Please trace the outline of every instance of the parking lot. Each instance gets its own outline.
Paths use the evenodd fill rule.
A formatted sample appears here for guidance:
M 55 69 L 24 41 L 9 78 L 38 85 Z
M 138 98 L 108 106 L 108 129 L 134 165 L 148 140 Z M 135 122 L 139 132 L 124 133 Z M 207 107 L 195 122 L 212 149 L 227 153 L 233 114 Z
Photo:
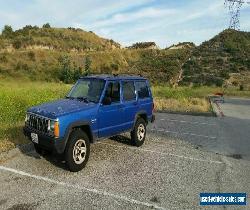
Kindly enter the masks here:
M 0 184 L 1 188 L 0 201 L 0 208 L 5 209 L 71 209 L 75 208 L 88 209 L 203 209 L 199 204 L 199 193 L 204 192 L 243 192 L 250 193 L 250 185 L 249 178 L 250 172 L 249 151 L 249 119 L 243 119 L 236 114 L 232 117 L 226 114 L 229 108 L 236 112 L 234 105 L 230 106 L 231 100 L 220 106 L 225 113 L 226 117 L 211 117 L 179 115 L 161 113 L 157 114 L 157 122 L 149 127 L 146 144 L 139 148 L 130 146 L 127 135 L 120 136 L 102 141 L 91 146 L 91 158 L 85 169 L 77 173 L 71 173 L 66 170 L 62 162 L 50 156 L 41 157 L 30 147 L 13 150 L 0 156 Z M 225 209 L 222 205 L 212 209 Z M 234 207 L 226 207 L 226 209 L 236 209 Z
M 177 115 L 161 113 L 157 115 L 158 120 L 151 126 L 151 132 L 163 135 L 163 136 L 181 140 L 195 145 L 201 149 L 228 156 L 241 158 L 246 160 L 250 160 L 250 100 L 244 99 L 225 99 L 225 103 L 219 103 L 218 117 L 191 116 L 185 115 Z

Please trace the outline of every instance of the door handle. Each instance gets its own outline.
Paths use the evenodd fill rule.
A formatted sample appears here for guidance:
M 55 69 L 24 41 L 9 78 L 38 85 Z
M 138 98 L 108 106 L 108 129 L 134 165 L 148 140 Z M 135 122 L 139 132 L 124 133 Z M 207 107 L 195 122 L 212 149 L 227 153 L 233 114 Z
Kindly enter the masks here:
M 125 106 L 121 105 L 119 107 L 120 111 L 122 108 L 123 110 Z
M 133 102 L 133 105 L 138 105 L 138 102 Z

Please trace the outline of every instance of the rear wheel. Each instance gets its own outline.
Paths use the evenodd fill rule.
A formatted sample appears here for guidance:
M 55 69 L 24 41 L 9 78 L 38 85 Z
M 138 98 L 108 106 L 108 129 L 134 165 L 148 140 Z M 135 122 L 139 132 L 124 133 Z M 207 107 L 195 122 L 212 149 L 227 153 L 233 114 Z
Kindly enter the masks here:
M 87 134 L 80 130 L 76 130 L 72 132 L 68 140 L 68 143 L 66 147 L 65 153 L 65 157 L 66 163 L 70 171 L 75 172 L 77 172 L 83 169 L 86 165 L 88 161 L 90 153 L 90 143 Z
M 132 143 L 133 145 L 138 147 L 142 146 L 145 140 L 146 136 L 146 123 L 144 119 L 140 118 L 136 121 L 133 131 L 131 131 L 131 137 Z

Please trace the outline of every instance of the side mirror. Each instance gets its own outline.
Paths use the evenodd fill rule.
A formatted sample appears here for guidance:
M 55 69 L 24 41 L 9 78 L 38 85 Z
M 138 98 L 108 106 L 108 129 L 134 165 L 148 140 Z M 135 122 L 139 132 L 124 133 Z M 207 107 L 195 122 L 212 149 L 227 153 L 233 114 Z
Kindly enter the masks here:
M 103 99 L 102 104 L 105 105 L 111 105 L 112 101 L 110 97 L 106 97 L 106 95 Z

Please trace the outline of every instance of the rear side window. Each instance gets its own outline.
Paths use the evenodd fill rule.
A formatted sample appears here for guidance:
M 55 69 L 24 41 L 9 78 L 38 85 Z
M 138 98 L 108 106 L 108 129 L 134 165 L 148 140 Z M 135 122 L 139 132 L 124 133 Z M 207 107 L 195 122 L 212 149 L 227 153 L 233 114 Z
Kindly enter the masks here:
M 136 98 L 135 91 L 134 82 L 126 81 L 122 83 L 123 85 L 123 97 L 124 101 L 126 101 L 135 100 Z
M 149 96 L 149 91 L 147 85 L 145 81 L 139 81 L 141 82 L 136 82 L 136 90 L 138 94 L 138 98 L 141 99 L 148 98 Z

